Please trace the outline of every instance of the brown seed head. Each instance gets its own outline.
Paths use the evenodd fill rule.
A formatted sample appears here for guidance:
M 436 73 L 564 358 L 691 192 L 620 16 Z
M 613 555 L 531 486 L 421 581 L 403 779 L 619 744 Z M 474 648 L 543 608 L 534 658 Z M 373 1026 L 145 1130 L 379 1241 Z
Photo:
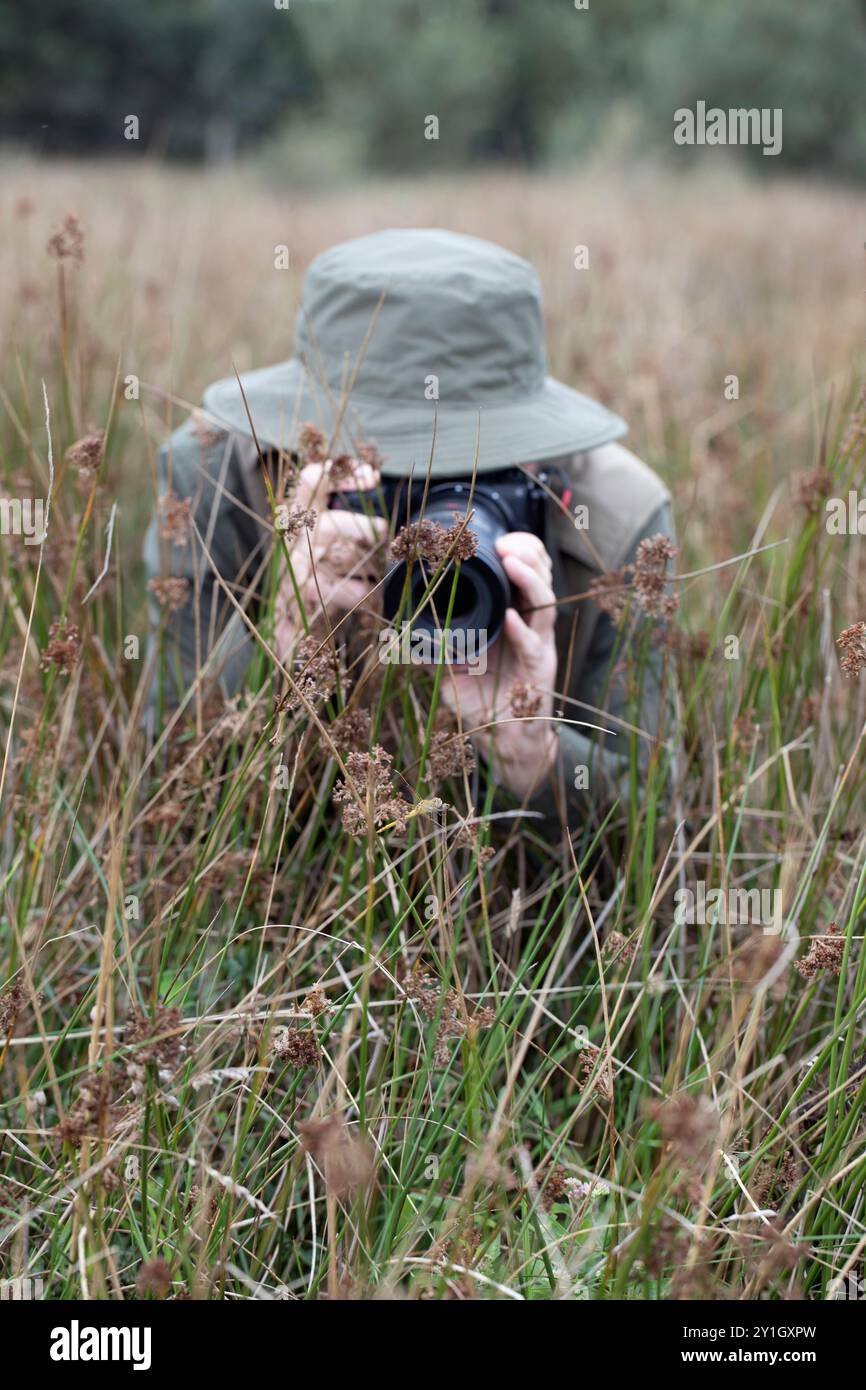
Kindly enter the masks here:
M 305 422 L 301 428 L 298 445 L 298 452 L 303 464 L 314 463 L 324 463 L 328 458 L 327 440 L 322 430 L 317 427 L 310 422 Z
M 182 577 L 159 578 L 150 579 L 147 586 L 149 591 L 153 593 L 156 600 L 159 605 L 166 608 L 170 613 L 178 611 L 185 606 L 190 586 L 189 580 Z
M 665 535 L 660 533 L 641 541 L 637 549 L 634 570 L 634 590 L 637 603 L 648 616 L 665 619 L 673 617 L 679 605 L 678 595 L 668 593 L 668 566 L 677 554 L 676 548 Z
M 836 644 L 842 653 L 840 663 L 843 673 L 850 678 L 858 677 L 860 671 L 866 664 L 866 622 L 859 621 L 843 631 L 836 640 Z
M 163 538 L 178 546 L 186 546 L 189 540 L 191 513 L 191 504 L 188 498 L 179 498 L 172 490 L 162 496 L 159 501 L 159 532 Z
M 59 261 L 70 260 L 75 264 L 81 264 L 84 259 L 84 236 L 83 231 L 77 218 L 70 214 L 65 219 L 60 229 L 50 237 L 46 247 L 48 254 Z
M 283 1062 L 300 1071 L 316 1067 L 321 1057 L 321 1051 L 315 1032 L 311 1029 L 300 1029 L 293 1027 L 287 1027 L 274 1035 L 271 1046 L 273 1055 L 278 1061 Z
M 537 715 L 541 707 L 542 701 L 540 693 L 524 681 L 515 681 L 510 688 L 509 697 L 509 705 L 512 715 L 516 718 L 532 718 Z
M 315 1161 L 322 1172 L 327 1188 L 338 1197 L 367 1184 L 372 1172 L 372 1161 L 370 1151 L 366 1143 L 350 1134 L 341 1116 L 333 1114 L 320 1121 L 302 1122 L 297 1125 L 302 1147 Z
M 820 972 L 835 976 L 840 974 L 844 955 L 845 939 L 836 923 L 831 923 L 827 930 L 827 934 L 813 939 L 808 952 L 804 957 L 794 963 L 794 967 L 804 979 L 814 979 Z
M 73 671 L 79 659 L 82 645 L 80 631 L 76 625 L 58 621 L 51 625 L 48 644 L 42 653 L 41 668 L 46 671 L 51 665 L 57 667 L 61 674 L 68 675 Z
M 156 1258 L 142 1264 L 136 1280 L 136 1287 L 139 1297 L 151 1296 L 158 1299 L 165 1298 L 171 1288 L 172 1282 L 171 1268 L 163 1258 Z

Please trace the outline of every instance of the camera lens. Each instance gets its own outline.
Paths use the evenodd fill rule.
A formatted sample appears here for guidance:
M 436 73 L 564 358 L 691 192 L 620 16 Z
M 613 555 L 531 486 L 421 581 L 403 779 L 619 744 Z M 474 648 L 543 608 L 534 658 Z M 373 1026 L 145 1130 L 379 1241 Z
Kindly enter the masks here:
M 450 603 L 449 633 L 462 636 L 465 649 L 480 653 L 493 644 L 500 634 L 510 597 L 510 583 L 496 553 L 495 541 L 509 529 L 507 516 L 497 501 L 477 492 L 472 498 L 472 518 L 468 529 L 476 538 L 476 553 L 460 564 L 458 574 L 453 563 L 447 564 L 436 579 L 434 592 L 424 599 L 437 568 L 432 562 L 416 559 L 412 565 L 408 597 L 401 616 L 416 631 L 440 632 L 445 628 Z M 425 520 L 448 528 L 465 517 L 470 490 L 464 484 L 443 484 L 430 490 L 423 513 Z M 384 591 L 384 616 L 391 622 L 398 614 L 406 585 L 407 565 L 401 561 L 386 576 Z M 419 514 L 414 512 L 411 520 L 417 520 Z

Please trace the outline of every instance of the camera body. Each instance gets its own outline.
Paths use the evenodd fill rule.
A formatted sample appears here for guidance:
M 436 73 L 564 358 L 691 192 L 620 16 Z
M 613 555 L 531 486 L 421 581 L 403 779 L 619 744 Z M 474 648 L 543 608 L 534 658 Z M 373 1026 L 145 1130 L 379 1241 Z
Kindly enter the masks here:
M 436 567 L 422 560 L 394 563 L 385 575 L 383 591 L 384 618 L 391 624 L 401 615 L 413 630 L 439 634 L 445 627 L 453 586 L 454 593 L 447 625 L 449 634 L 472 635 L 472 649 L 479 653 L 492 646 L 501 633 L 507 607 L 515 605 L 515 594 L 494 547 L 498 538 L 511 531 L 528 531 L 544 541 L 547 498 L 560 480 L 553 469 L 533 474 L 515 467 L 468 478 L 447 479 L 425 486 L 425 479 L 383 478 L 377 491 L 337 493 L 331 505 L 384 515 L 394 529 L 422 519 L 448 528 L 471 514 L 467 529 L 476 539 L 475 554 L 461 563 L 454 587 L 454 562 L 448 562 L 437 579 L 434 593 L 426 595 Z

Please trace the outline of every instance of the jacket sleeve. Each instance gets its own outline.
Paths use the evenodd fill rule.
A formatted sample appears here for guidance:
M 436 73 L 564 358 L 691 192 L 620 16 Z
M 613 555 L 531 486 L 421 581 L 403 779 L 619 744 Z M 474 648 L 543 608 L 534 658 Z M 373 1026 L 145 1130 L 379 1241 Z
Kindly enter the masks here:
M 253 615 L 257 594 L 249 591 L 263 558 L 267 529 L 250 509 L 236 441 L 230 434 L 207 435 L 191 419 L 174 432 L 158 452 L 158 508 L 145 538 L 144 555 L 149 587 L 149 603 L 154 630 L 163 632 L 163 662 L 158 664 L 150 696 L 154 700 L 161 685 L 169 703 L 179 700 L 201 672 L 230 695 L 240 686 L 255 649 L 255 640 L 216 579 L 216 570 L 238 600 Z M 187 580 L 184 604 L 175 611 L 160 601 L 152 583 L 170 578 Z M 179 525 L 172 536 L 163 500 L 169 492 L 188 503 L 196 527 Z M 185 530 L 187 543 L 178 543 Z
M 567 693 L 571 699 L 563 703 L 564 720 L 581 720 L 608 729 L 608 734 L 563 722 L 558 725 L 559 754 L 552 774 L 526 805 L 527 810 L 540 813 L 548 824 L 565 822 L 574 828 L 591 812 L 629 795 L 632 777 L 645 769 L 654 740 L 664 736 L 667 708 L 663 708 L 663 679 L 664 651 L 654 637 L 654 625 L 648 619 L 628 619 L 622 633 L 608 615 L 600 613 L 585 661 Z M 633 564 L 641 540 L 660 533 L 674 541 L 671 507 L 666 501 L 653 515 L 634 542 L 626 563 Z M 627 680 L 619 665 L 630 659 L 635 674 Z

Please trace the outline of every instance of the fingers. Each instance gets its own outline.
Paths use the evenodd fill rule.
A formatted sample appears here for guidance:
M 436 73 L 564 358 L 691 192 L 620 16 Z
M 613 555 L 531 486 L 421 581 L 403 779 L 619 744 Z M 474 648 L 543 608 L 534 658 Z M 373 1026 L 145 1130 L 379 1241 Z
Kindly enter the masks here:
M 363 604 L 370 594 L 370 584 L 362 578 L 319 573 L 314 580 L 308 576 L 300 586 L 305 613 L 309 622 L 322 611 L 331 622 L 337 621 L 339 617 Z M 278 652 L 286 652 L 303 633 L 294 590 L 284 581 L 277 596 L 276 609 L 275 640 Z
M 325 609 L 329 614 L 346 613 L 361 603 L 369 595 L 369 585 L 364 579 L 335 576 L 336 577 L 320 578 L 317 594 L 320 593 Z
M 320 512 L 315 529 L 315 548 L 325 548 L 342 541 L 347 543 L 371 547 L 380 544 L 386 538 L 388 531 L 388 524 L 385 518 L 352 511 L 335 509 Z
M 328 489 L 328 472 L 326 464 L 309 464 L 302 469 L 298 477 L 292 501 L 294 505 L 309 509 L 319 510 L 327 505 Z
M 536 677 L 545 667 L 549 652 L 550 639 L 533 630 L 513 608 L 508 608 L 505 615 L 504 628 L 504 636 L 511 647 L 518 664 L 530 678 Z
M 331 460 L 321 464 L 307 464 L 298 476 L 292 503 L 308 509 L 323 510 L 327 508 L 329 495 L 336 492 L 372 490 L 379 484 L 379 473 L 368 463 L 353 459 L 350 463 L 352 472 L 349 476 L 342 476 L 335 484 L 331 479 Z
M 366 491 L 375 489 L 379 483 L 379 473 L 371 464 L 355 459 L 350 460 L 352 471 L 351 476 L 342 478 L 332 486 L 332 491 L 336 492 L 351 491 Z
M 340 579 L 335 582 L 329 581 L 309 591 L 305 605 L 305 610 L 308 620 L 321 611 L 329 624 L 336 625 L 342 615 L 358 608 L 369 594 L 369 586 L 359 579 Z M 304 633 L 298 614 L 294 595 L 287 594 L 282 608 L 278 607 L 274 632 L 274 646 L 281 661 L 285 662 Z M 320 590 L 323 607 L 319 603 Z
M 518 556 L 514 549 L 501 555 L 504 570 L 512 584 L 521 596 L 522 606 L 529 610 L 525 614 L 525 622 L 533 632 L 548 639 L 553 632 L 556 618 L 555 598 L 550 574 L 543 558 L 535 552 L 531 561 Z M 545 557 L 547 552 L 540 548 Z
M 530 532 L 508 532 L 496 541 L 496 550 L 501 560 L 511 554 L 522 560 L 550 581 L 552 577 L 552 560 L 541 540 Z
M 357 544 L 341 541 L 324 551 L 314 550 L 312 566 L 308 557 L 299 578 L 300 587 L 308 613 L 314 611 L 322 604 L 330 612 L 347 611 L 372 594 L 381 576 L 364 564 L 364 555 Z
M 387 524 L 384 519 L 351 512 L 326 511 L 319 513 L 313 532 L 302 531 L 291 548 L 291 559 L 294 575 L 308 617 L 324 606 L 332 615 L 352 609 L 373 591 L 381 579 L 383 569 L 376 549 L 387 534 Z M 287 611 L 296 608 L 296 598 L 291 578 L 287 575 L 281 580 L 281 592 Z
M 338 488 L 332 488 L 330 480 L 330 463 L 306 465 L 299 474 L 294 496 L 294 505 L 316 511 L 316 521 L 312 532 L 302 529 L 292 544 L 291 549 L 297 578 L 303 589 L 315 566 L 321 586 L 327 586 L 352 570 L 362 568 L 366 557 L 384 541 L 388 528 L 385 518 L 347 510 L 328 510 L 328 501 L 332 491 L 355 487 L 356 483 L 363 486 L 375 486 L 379 474 L 367 463 L 358 463 L 351 478 L 341 481 Z

